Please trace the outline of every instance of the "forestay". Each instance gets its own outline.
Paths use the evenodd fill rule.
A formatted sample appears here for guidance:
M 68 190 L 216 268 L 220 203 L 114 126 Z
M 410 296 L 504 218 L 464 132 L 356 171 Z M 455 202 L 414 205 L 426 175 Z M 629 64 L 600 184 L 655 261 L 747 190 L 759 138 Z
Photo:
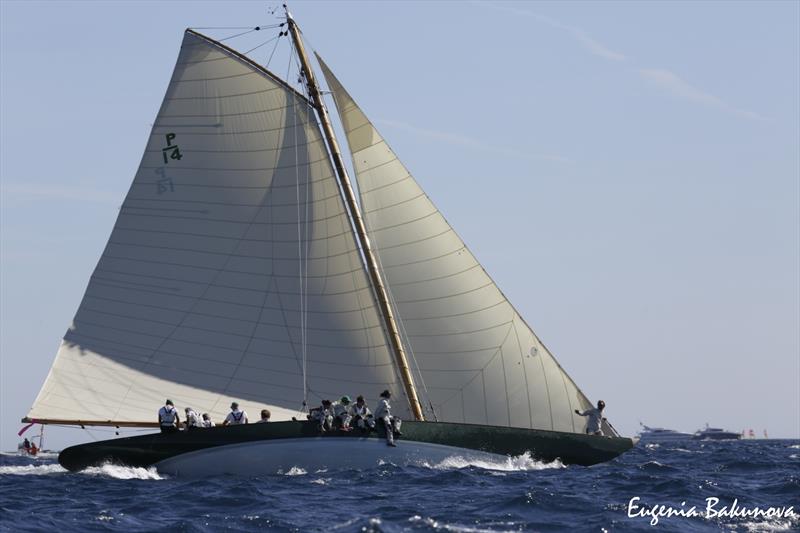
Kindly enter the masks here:
M 221 419 L 234 399 L 254 416 L 262 406 L 272 410 L 272 419 L 281 420 L 296 414 L 304 398 L 303 353 L 305 334 L 309 401 L 349 394 L 376 398 L 383 388 L 400 390 L 384 331 L 319 130 L 307 100 L 266 71 L 226 47 L 188 30 L 170 84 L 148 141 L 143 159 L 71 327 L 66 333 L 48 377 L 28 416 L 33 418 L 134 421 L 153 421 L 165 398 Z
M 418 364 L 416 382 L 424 384 L 439 420 L 574 432 L 584 432 L 585 419 L 574 414 L 574 409 L 587 409 L 591 404 L 512 306 L 326 65 L 318 58 L 335 100 L 351 152 L 365 219 L 408 344 Z

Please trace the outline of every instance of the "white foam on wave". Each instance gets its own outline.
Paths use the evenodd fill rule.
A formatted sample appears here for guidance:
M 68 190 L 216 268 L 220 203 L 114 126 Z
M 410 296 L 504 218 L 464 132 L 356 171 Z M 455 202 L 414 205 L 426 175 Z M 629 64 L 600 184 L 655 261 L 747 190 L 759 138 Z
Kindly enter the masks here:
M 312 480 L 311 479 L 311 483 L 316 484 L 323 485 L 327 485 L 331 480 L 331 478 L 320 478 Z
M 655 449 L 660 447 L 660 444 L 656 443 L 650 443 L 652 444 L 647 444 L 644 446 L 648 449 Z
M 800 444 L 796 444 L 798 445 L 790 445 L 789 448 L 794 449 L 800 449 Z
M 409 518 L 408 521 L 415 524 L 423 524 L 436 531 L 443 531 L 459 533 L 503 533 L 518 532 L 519 528 L 509 529 L 486 529 L 469 526 L 465 526 L 456 524 L 450 524 L 438 521 L 430 517 L 424 518 L 418 515 L 416 515 Z
M 776 521 L 752 522 L 746 522 L 741 524 L 742 528 L 749 533 L 767 533 L 789 531 L 796 531 L 797 524 L 790 520 L 785 521 L 783 520 L 774 520 Z
M 474 467 L 488 470 L 501 471 L 531 471 L 551 469 L 566 468 L 559 460 L 547 463 L 533 459 L 528 451 L 523 454 L 518 456 L 512 456 L 497 460 L 481 458 L 475 458 L 460 456 L 454 456 L 448 457 L 438 463 L 432 464 L 425 462 L 421 463 L 421 466 L 439 470 L 460 469 L 470 467 Z
M 89 467 L 78 472 L 83 475 L 109 477 L 126 480 L 134 479 L 147 480 L 163 480 L 168 478 L 158 473 L 154 467 L 147 468 L 137 467 L 130 467 L 111 464 L 105 464 L 98 467 Z
M 307 471 L 297 466 L 293 466 L 290 470 L 284 473 L 283 471 L 279 470 L 278 473 L 281 474 L 288 476 L 298 476 L 307 474 Z
M 30 464 L 32 465 L 16 466 L 0 466 L 0 475 L 49 475 L 67 472 L 68 471 L 58 464 L 50 464 L 40 465 Z

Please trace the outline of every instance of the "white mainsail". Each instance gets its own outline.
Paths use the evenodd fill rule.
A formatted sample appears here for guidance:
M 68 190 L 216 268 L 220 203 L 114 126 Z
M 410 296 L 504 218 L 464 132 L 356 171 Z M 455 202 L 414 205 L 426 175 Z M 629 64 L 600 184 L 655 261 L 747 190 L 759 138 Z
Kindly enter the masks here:
M 317 56 L 336 104 L 350 148 L 364 215 L 374 249 L 378 255 L 407 343 L 417 362 L 417 385 L 434 407 L 438 420 L 574 432 L 584 432 L 585 420 L 573 412 L 591 407 L 588 400 L 516 311 L 323 61 Z
M 376 398 L 383 388 L 401 390 L 382 324 L 313 110 L 305 98 L 260 67 L 222 45 L 188 30 L 171 80 L 139 168 L 71 327 L 67 330 L 46 382 L 27 416 L 38 419 L 153 421 L 165 398 L 220 419 L 235 399 L 254 416 L 259 408 L 268 407 L 278 421 L 297 413 L 307 388 L 310 402 L 347 394 Z M 409 416 L 403 405 L 396 405 L 402 416 Z

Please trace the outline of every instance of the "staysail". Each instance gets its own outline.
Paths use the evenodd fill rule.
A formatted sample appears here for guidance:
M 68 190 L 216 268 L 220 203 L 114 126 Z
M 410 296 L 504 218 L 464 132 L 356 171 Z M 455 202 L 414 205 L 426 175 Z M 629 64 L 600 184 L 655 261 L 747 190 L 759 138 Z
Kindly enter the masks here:
M 295 415 L 307 392 L 309 403 L 346 394 L 376 398 L 383 388 L 401 390 L 384 331 L 310 102 L 272 74 L 232 50 L 188 29 L 170 84 L 148 141 L 143 159 L 72 324 L 63 339 L 49 375 L 27 417 L 37 419 L 151 421 L 167 396 L 179 407 L 187 405 L 220 419 L 234 399 L 253 415 L 259 408 L 269 408 L 277 421 Z
M 418 365 L 416 382 L 424 384 L 424 394 L 433 406 L 438 420 L 573 432 L 584 432 L 585 419 L 574 414 L 575 409 L 585 410 L 592 405 L 509 302 L 327 66 L 318 56 L 319 61 L 336 104 L 351 152 L 363 209 L 373 246 L 376 251 L 407 341 Z

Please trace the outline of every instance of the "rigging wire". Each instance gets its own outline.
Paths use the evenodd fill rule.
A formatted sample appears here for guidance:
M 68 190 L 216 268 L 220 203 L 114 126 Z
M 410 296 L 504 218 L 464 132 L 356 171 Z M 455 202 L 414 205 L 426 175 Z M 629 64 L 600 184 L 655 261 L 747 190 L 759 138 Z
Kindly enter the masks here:
M 273 41 L 276 41 L 281 37 L 283 33 L 280 33 L 280 34 L 272 38 L 267 40 L 256 46 L 244 52 L 243 51 L 243 55 L 246 55 L 267 44 Z M 277 46 L 277 42 L 276 42 L 276 46 Z
M 307 217 L 308 209 L 307 203 L 308 193 L 308 178 L 306 185 L 306 195 L 305 218 L 301 216 L 300 185 L 299 152 L 297 133 L 297 101 L 294 92 L 290 92 L 293 121 L 296 191 L 297 221 L 298 256 L 298 269 L 300 321 L 301 366 L 303 385 L 303 396 L 300 413 L 307 412 L 308 404 L 307 355 L 307 278 L 308 260 L 303 248 L 303 221 L 308 225 Z M 286 77 L 287 83 L 290 78 L 293 57 L 297 52 L 290 46 Z
M 236 27 L 194 27 L 188 28 L 194 30 L 207 30 L 211 29 L 220 30 L 231 30 L 264 29 L 268 29 L 280 26 L 279 24 L 273 24 L 269 25 L 248 26 Z
M 255 31 L 259 31 L 260 27 L 255 27 L 257 28 L 252 28 L 247 31 L 241 32 L 224 38 L 218 39 L 218 42 L 222 42 L 238 37 L 251 33 Z
M 275 44 L 265 65 L 263 67 L 268 68 L 271 61 L 274 55 L 278 45 L 280 42 L 279 38 L 275 38 Z M 252 49 L 245 53 L 247 53 L 251 52 L 257 48 L 266 44 L 271 41 L 266 41 L 268 42 L 263 43 L 255 48 Z

